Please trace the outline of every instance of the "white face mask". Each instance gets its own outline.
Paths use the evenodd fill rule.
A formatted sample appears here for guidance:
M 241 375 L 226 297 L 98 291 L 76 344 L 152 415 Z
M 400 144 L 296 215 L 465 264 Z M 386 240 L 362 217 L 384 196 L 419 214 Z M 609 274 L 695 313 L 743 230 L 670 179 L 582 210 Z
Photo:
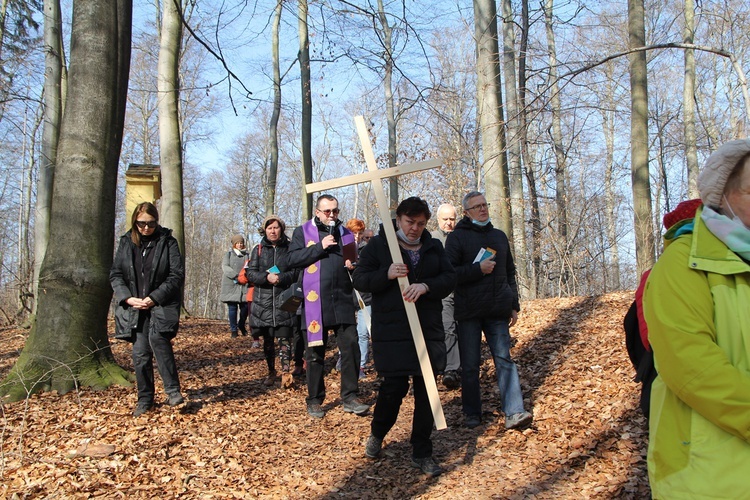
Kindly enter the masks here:
M 727 198 L 724 194 L 723 196 L 724 200 L 727 207 L 731 215 L 731 220 L 737 224 L 742 226 L 749 230 L 750 230 L 750 227 L 749 227 L 743 223 L 739 216 L 737 216 Z

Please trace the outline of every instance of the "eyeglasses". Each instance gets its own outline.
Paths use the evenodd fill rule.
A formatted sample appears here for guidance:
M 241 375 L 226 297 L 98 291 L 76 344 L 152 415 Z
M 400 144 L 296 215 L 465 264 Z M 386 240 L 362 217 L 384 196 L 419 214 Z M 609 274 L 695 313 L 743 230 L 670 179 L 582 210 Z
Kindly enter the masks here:
M 368 240 L 372 238 L 372 236 L 363 236 L 362 239 L 364 240 Z
M 138 228 L 143 229 L 147 227 L 152 229 L 157 227 L 158 223 L 157 221 L 153 220 L 151 221 L 136 221 L 135 223 Z
M 492 205 L 489 203 L 481 203 L 468 208 L 466 209 L 469 210 L 483 209 L 487 209 Z
M 332 214 L 334 215 L 338 215 L 339 213 L 339 209 L 337 208 L 333 208 L 335 209 L 329 209 L 323 210 L 317 209 L 318 211 L 323 213 L 327 216 L 328 216 Z

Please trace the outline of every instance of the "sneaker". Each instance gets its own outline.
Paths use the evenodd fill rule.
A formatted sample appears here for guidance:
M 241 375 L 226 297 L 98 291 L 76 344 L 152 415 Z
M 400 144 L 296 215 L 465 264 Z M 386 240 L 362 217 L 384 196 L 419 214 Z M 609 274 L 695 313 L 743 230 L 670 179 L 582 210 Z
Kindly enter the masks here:
M 363 368 L 360 368 L 359 375 L 359 380 L 364 379 L 366 378 L 366 374 Z
M 370 406 L 362 403 L 356 398 L 343 403 L 343 408 L 344 412 L 351 413 L 360 416 L 366 414 L 369 410 Z
M 316 403 L 311 403 L 307 405 L 307 411 L 310 416 L 314 418 L 321 419 L 326 415 L 320 404 Z
M 527 426 L 532 423 L 533 418 L 532 414 L 528 412 L 524 411 L 519 413 L 513 414 L 505 417 L 505 425 L 506 429 L 519 429 Z
M 365 451 L 365 456 L 369 458 L 373 459 L 377 458 L 382 448 L 382 444 L 383 440 L 378 438 L 371 434 L 368 438 L 366 442 Z
M 135 408 L 133 412 L 133 416 L 136 417 L 140 416 L 149 411 L 153 408 L 153 404 L 147 403 L 138 403 Z
M 423 473 L 433 477 L 440 475 L 442 472 L 442 468 L 434 461 L 433 457 L 429 457 L 421 458 L 416 458 L 412 457 L 412 465 L 413 467 L 421 469 Z
M 478 415 L 466 415 L 464 418 L 464 425 L 468 428 L 472 429 L 477 427 L 482 424 L 481 423 L 481 417 Z
M 446 371 L 442 378 L 442 385 L 448 389 L 455 389 L 460 387 L 460 379 L 456 371 Z
M 184 403 L 184 399 L 181 393 L 177 392 L 169 395 L 168 396 L 167 404 L 170 406 L 177 406 Z
M 277 374 L 275 370 L 270 372 L 264 380 L 263 384 L 267 387 L 272 387 L 275 383 L 276 378 Z

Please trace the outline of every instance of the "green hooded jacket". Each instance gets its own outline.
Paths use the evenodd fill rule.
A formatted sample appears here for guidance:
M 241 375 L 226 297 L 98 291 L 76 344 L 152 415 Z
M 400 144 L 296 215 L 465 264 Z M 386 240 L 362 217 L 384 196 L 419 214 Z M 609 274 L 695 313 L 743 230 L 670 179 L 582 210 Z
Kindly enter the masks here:
M 693 233 L 679 236 L 668 245 L 651 272 L 644 295 L 644 310 L 659 376 L 654 380 L 651 397 L 648 460 L 649 479 L 654 498 L 750 498 L 750 351 L 750 266 L 710 232 L 701 219 L 699 211 L 694 220 Z

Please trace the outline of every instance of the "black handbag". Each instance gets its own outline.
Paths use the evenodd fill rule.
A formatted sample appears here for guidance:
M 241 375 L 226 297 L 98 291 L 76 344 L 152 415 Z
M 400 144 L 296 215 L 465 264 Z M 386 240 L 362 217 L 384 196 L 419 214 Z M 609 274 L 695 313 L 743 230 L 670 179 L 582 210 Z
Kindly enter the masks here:
M 280 308 L 285 311 L 294 313 L 296 312 L 303 300 L 303 291 L 301 285 L 297 283 L 295 283 L 280 294 Z

